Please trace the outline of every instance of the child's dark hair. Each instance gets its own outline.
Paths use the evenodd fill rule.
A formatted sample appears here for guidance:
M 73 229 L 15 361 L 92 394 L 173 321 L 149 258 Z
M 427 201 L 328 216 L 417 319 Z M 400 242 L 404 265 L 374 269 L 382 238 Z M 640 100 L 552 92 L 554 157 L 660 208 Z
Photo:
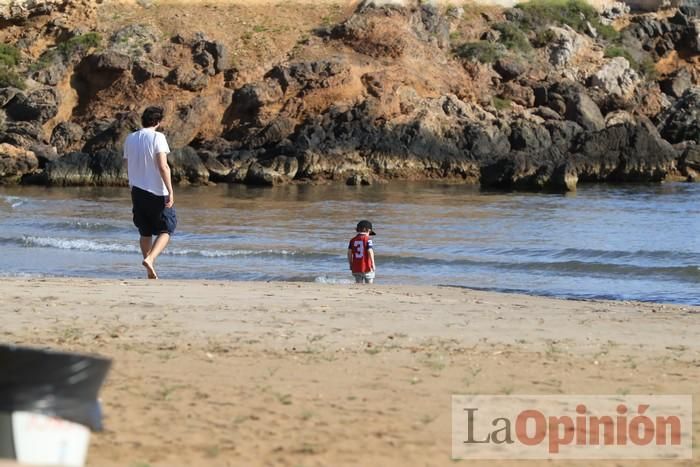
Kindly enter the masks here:
M 362 220 L 357 224 L 356 231 L 359 232 L 369 232 L 371 236 L 372 235 L 375 235 L 372 224 L 370 221 L 366 220 Z
M 150 106 L 144 110 L 142 115 L 141 120 L 143 127 L 148 128 L 155 126 L 163 120 L 164 112 L 164 108 L 157 106 Z

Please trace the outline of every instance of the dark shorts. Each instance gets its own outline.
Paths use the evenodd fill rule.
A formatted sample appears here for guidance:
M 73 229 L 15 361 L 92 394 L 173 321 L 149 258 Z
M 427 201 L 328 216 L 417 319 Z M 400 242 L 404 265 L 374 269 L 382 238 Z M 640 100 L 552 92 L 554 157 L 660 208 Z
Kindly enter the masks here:
M 174 233 L 177 223 L 176 213 L 174 208 L 166 208 L 165 204 L 167 200 L 167 196 L 158 196 L 137 187 L 132 187 L 131 193 L 133 206 L 133 221 L 138 230 L 140 235 L 146 237 L 167 233 L 171 235 Z

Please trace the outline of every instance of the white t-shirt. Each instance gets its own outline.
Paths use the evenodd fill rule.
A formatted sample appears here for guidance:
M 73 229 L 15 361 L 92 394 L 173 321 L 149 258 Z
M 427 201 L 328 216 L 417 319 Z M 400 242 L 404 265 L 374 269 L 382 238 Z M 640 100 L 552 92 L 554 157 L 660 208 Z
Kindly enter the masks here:
M 127 161 L 129 185 L 138 187 L 159 196 L 167 196 L 169 193 L 159 171 L 156 159 L 158 153 L 169 153 L 170 151 L 164 134 L 156 131 L 152 128 L 144 128 L 128 135 L 125 141 L 123 151 L 124 157 Z

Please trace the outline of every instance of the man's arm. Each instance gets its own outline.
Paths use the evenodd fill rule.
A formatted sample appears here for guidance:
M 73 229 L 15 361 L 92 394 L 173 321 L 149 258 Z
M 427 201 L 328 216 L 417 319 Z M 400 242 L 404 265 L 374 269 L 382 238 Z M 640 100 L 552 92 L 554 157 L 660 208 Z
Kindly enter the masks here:
M 370 248 L 368 249 L 371 267 L 371 271 L 375 271 L 375 266 L 374 253 L 373 248 Z
M 172 207 L 174 203 L 174 195 L 171 180 L 171 171 L 167 161 L 167 153 L 161 152 L 156 155 L 158 168 L 162 179 L 165 184 L 169 194 L 168 199 L 165 206 L 168 208 Z
M 128 159 L 127 146 L 129 138 L 127 137 L 124 142 L 123 147 L 122 168 L 123 166 L 124 170 L 128 175 Z
M 347 256 L 349 267 L 352 271 L 352 262 L 353 250 L 349 248 L 347 251 Z

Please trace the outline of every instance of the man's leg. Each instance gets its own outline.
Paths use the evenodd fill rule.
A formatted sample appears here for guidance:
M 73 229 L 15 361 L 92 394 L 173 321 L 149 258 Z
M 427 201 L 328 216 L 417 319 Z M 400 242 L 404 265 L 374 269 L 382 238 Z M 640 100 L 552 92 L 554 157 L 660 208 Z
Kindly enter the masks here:
M 157 279 L 157 275 L 154 268 L 154 264 L 156 259 L 162 252 L 169 242 L 170 236 L 168 233 L 161 233 L 155 240 L 149 252 L 145 256 L 142 264 L 147 270 L 149 274 L 149 278 Z
M 151 251 L 153 243 L 152 236 L 141 236 L 139 243 L 143 258 L 145 259 Z M 147 269 L 148 277 L 150 279 L 155 279 L 156 277 L 154 273 Z
M 152 247 L 152 237 L 150 236 L 146 237 L 141 235 L 140 240 L 140 248 L 144 259 L 145 258 L 146 258 Z

